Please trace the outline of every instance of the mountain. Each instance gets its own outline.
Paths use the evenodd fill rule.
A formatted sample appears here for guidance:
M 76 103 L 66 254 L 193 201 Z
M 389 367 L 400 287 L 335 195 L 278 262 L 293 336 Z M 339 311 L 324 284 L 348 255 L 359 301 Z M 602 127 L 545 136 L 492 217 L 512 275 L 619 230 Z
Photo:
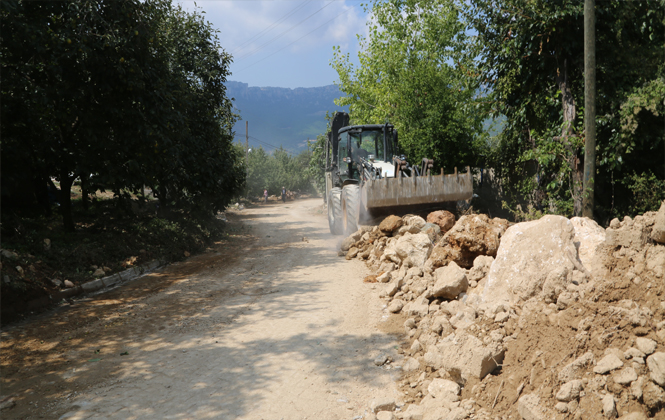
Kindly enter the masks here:
M 335 85 L 308 88 L 251 87 L 246 83 L 227 81 L 227 97 L 233 98 L 234 105 L 241 118 L 234 127 L 236 134 L 236 140 L 244 143 L 245 135 L 245 121 L 249 121 L 249 144 L 254 147 L 263 146 L 268 152 L 275 149 L 259 142 L 267 143 L 277 147 L 282 146 L 286 149 L 295 152 L 306 150 L 307 146 L 307 139 L 315 139 L 317 135 L 326 133 L 326 123 L 325 116 L 327 111 L 331 112 L 344 110 L 348 112 L 348 107 L 337 107 L 333 101 L 343 95 Z

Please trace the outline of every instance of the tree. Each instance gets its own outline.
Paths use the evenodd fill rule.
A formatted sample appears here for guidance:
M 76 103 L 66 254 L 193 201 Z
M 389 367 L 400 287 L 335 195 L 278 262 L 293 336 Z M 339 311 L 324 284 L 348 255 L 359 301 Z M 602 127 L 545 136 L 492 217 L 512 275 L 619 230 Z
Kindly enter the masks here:
M 189 14 L 165 0 L 126 0 L 54 2 L 8 0 L 0 4 L 3 23 L 1 48 L 3 72 L 2 97 L 3 167 L 15 169 L 17 174 L 31 173 L 43 196 L 47 180 L 54 176 L 60 183 L 60 202 L 65 228 L 73 230 L 70 193 L 73 180 L 79 176 L 83 184 L 112 190 L 120 195 L 124 190 L 137 191 L 144 185 L 152 186 L 164 204 L 213 211 L 222 208 L 239 189 L 243 179 L 239 157 L 231 147 L 234 116 L 224 86 L 231 58 L 221 47 L 210 25 L 197 13 Z M 3 177 L 3 195 L 12 180 Z
M 473 31 L 478 32 L 475 48 L 467 50 L 467 58 L 477 58 L 479 62 L 478 81 L 486 85 L 493 101 L 490 115 L 507 117 L 505 126 L 493 155 L 493 164 L 502 176 L 504 187 L 537 206 L 568 215 L 580 214 L 582 191 L 582 151 L 584 143 L 583 118 L 583 2 L 562 0 L 549 2 L 529 0 L 471 0 L 471 7 L 461 1 L 459 6 Z M 596 3 L 597 114 L 597 157 L 596 202 L 605 216 L 612 211 L 615 194 L 614 183 L 640 167 L 656 167 L 656 155 L 663 157 L 664 153 L 653 153 L 663 148 L 663 125 L 650 118 L 662 111 L 657 105 L 644 109 L 640 125 L 649 135 L 640 137 L 628 132 L 621 127 L 621 109 L 631 96 L 637 95 L 662 82 L 665 70 L 663 62 L 665 9 L 663 1 L 628 2 L 613 0 Z M 664 179 L 665 171 L 658 171 L 659 178 Z M 626 198 L 629 192 L 625 190 L 619 194 Z
M 480 136 L 482 120 L 475 111 L 478 83 L 464 76 L 472 68 L 473 60 L 464 60 L 462 53 L 467 38 L 453 3 L 446 0 L 395 0 L 384 2 L 376 0 L 368 9 L 373 18 L 369 23 L 369 38 L 359 37 L 361 48 L 359 55 L 360 67 L 354 68 L 348 55 L 344 55 L 339 47 L 335 48 L 331 66 L 338 72 L 340 89 L 348 95 L 335 101 L 339 105 L 348 105 L 353 124 L 393 122 L 399 132 L 399 144 L 414 163 L 425 157 L 434 158 L 437 169 L 443 167 L 449 170 L 456 166 L 475 164 L 484 139 Z

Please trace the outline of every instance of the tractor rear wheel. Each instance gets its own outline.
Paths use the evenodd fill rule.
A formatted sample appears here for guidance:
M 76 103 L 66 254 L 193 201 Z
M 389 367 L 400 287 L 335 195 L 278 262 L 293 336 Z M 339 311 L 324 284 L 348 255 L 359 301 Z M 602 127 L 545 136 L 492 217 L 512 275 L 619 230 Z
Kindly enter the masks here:
M 337 187 L 330 189 L 327 202 L 329 227 L 331 234 L 335 235 L 339 235 L 343 234 L 343 224 L 342 201 L 342 190 Z
M 342 193 L 343 197 L 344 225 L 344 234 L 348 236 L 357 231 L 359 222 L 360 212 L 360 203 L 361 199 L 360 192 L 360 186 L 356 184 L 351 184 L 343 187 Z

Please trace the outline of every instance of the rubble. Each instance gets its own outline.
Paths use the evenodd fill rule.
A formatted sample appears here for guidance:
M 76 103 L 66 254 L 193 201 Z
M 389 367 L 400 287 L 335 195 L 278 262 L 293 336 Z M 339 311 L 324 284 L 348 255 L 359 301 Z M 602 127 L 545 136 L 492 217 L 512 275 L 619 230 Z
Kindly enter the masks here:
M 393 363 L 402 370 L 405 402 L 397 401 L 398 409 L 382 410 L 399 419 L 521 419 L 616 418 L 634 420 L 665 417 L 665 246 L 659 239 L 659 217 L 665 214 L 665 202 L 660 211 L 614 221 L 606 229 L 589 219 L 547 215 L 538 220 L 514 224 L 482 215 L 464 215 L 450 228 L 450 216 L 438 211 L 425 219 L 418 216 L 390 216 L 374 227 L 365 226 L 343 241 L 344 257 L 353 247 L 358 251 L 353 257 L 364 261 L 374 272 L 388 312 L 404 316 L 405 341 L 401 358 Z

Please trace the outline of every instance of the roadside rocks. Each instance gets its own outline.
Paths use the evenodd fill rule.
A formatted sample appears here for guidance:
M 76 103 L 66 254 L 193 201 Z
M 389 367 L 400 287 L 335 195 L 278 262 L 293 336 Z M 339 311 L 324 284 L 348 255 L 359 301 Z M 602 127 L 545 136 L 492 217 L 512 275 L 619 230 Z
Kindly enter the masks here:
M 383 416 L 409 420 L 471 419 L 487 420 L 515 418 L 544 419 L 623 418 L 633 420 L 662 416 L 665 405 L 665 247 L 651 239 L 656 213 L 613 221 L 606 230 L 590 219 L 552 216 L 508 226 L 507 222 L 481 215 L 462 216 L 449 231 L 418 216 L 390 217 L 383 227 L 364 227 L 343 241 L 348 250 L 359 249 L 354 258 L 364 260 L 375 273 L 387 313 L 402 314 L 406 342 L 399 350 L 401 367 L 406 407 L 398 403 L 399 410 L 382 410 Z M 437 241 L 438 229 L 445 235 Z
M 450 230 L 454 226 L 455 222 L 455 216 L 451 213 L 444 210 L 435 211 L 427 215 L 427 223 L 432 223 L 438 225 L 442 234 L 444 234 Z
M 651 238 L 656 242 L 661 244 L 665 244 L 665 201 L 663 201 L 658 212 L 657 212 L 651 234 Z

